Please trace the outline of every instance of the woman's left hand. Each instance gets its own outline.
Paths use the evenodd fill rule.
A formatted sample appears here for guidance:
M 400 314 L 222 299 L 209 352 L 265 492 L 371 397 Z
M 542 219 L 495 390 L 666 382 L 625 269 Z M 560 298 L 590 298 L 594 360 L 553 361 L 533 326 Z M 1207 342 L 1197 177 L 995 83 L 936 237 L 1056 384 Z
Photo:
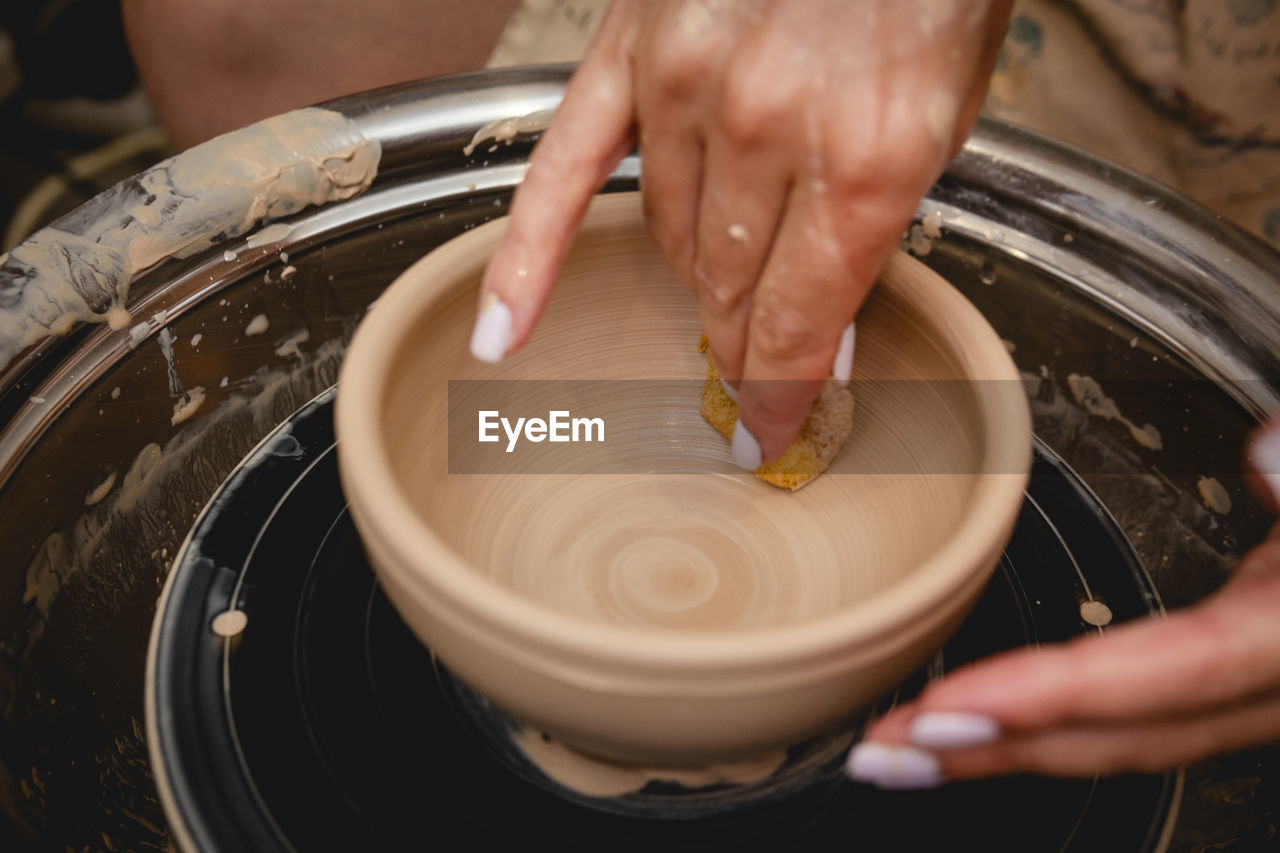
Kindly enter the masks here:
M 876 723 L 849 756 L 848 769 L 854 779 L 893 788 L 929 787 L 948 781 L 1021 772 L 1065 776 L 1164 770 L 1280 737 L 1280 526 L 1268 539 L 1248 553 L 1227 585 L 1200 604 L 1167 616 L 1130 623 L 1055 647 L 1008 652 L 959 671 L 928 687 L 918 699 L 896 708 Z M 1255 444 L 1252 459 L 1260 482 L 1280 480 L 1280 464 L 1268 470 L 1261 460 L 1280 448 L 1280 432 L 1271 432 Z

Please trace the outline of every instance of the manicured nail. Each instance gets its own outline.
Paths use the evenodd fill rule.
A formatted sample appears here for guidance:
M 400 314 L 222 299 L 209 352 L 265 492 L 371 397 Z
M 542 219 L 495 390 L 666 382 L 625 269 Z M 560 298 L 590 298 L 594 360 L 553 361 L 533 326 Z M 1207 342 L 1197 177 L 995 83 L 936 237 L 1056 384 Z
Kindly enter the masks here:
M 938 760 L 928 752 L 908 746 L 894 746 L 877 743 L 863 743 L 856 746 L 850 751 L 846 764 L 846 771 L 853 780 L 872 784 L 879 788 L 905 790 L 937 787 L 945 782 Z
M 495 364 L 504 357 L 510 345 L 512 316 L 509 308 L 493 293 L 488 293 L 481 299 L 481 308 L 470 341 L 470 351 L 477 360 Z
M 847 386 L 851 378 L 856 337 L 856 329 L 855 324 L 851 322 L 843 331 L 838 349 L 832 366 L 832 376 L 842 386 Z
M 1001 727 L 997 721 L 985 715 L 966 712 L 924 712 L 915 717 L 911 723 L 909 737 L 915 745 L 931 749 L 949 749 L 984 745 L 998 740 L 1001 734 Z
M 726 395 L 736 404 L 738 403 L 738 392 L 721 377 L 721 384 Z
M 1280 504 L 1280 428 L 1268 430 L 1253 441 L 1249 449 L 1249 456 L 1252 466 L 1263 479 L 1277 504 Z
M 755 471 L 762 463 L 762 452 L 758 442 L 739 419 L 735 425 L 731 443 L 732 450 L 735 463 L 749 471 Z
M 708 353 L 708 357 L 712 359 L 712 362 L 715 367 L 716 371 L 719 376 L 722 387 L 726 395 L 736 404 L 739 402 L 738 392 L 726 381 L 718 363 L 716 363 L 713 356 Z

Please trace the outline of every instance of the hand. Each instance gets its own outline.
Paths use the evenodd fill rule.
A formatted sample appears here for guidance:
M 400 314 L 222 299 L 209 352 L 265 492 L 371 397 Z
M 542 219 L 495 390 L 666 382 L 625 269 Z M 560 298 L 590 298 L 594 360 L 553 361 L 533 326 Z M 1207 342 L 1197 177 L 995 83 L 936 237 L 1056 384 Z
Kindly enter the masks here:
M 917 700 L 897 708 L 875 723 L 850 756 L 848 767 L 852 777 L 886 787 L 927 787 L 947 781 L 1020 772 L 1067 776 L 1165 770 L 1223 752 L 1244 748 L 1280 736 L 1280 530 L 1278 526 L 1267 540 L 1247 554 L 1229 583 L 1204 602 L 1163 618 L 1146 619 L 1055 647 L 1009 652 L 957 672 L 927 688 Z M 1280 430 L 1272 430 L 1254 443 L 1251 461 L 1265 501 L 1274 507 L 1280 480 Z
M 824 381 L 832 374 L 842 340 L 847 345 L 836 371 L 847 381 L 852 357 L 851 321 L 927 189 L 953 156 L 977 115 L 1012 0 L 959 0 L 953 3 L 907 3 L 900 0 L 616 0 L 570 85 L 556 117 L 540 142 L 511 207 L 509 230 L 487 271 L 472 351 L 494 362 L 527 339 L 554 285 L 556 275 L 590 198 L 637 138 L 643 157 L 642 191 L 649 229 L 679 278 L 698 295 L 702 322 L 720 375 L 740 391 L 740 425 L 746 441 L 734 440 L 737 461 L 750 469 L 779 456 L 800 429 Z

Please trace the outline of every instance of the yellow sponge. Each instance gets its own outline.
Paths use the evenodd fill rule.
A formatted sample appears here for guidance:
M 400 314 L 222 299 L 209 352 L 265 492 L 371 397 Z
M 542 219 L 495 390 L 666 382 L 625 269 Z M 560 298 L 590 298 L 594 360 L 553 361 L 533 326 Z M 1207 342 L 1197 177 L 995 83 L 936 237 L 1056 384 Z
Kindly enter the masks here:
M 797 437 L 778 460 L 756 469 L 756 475 L 770 484 L 795 491 L 826 470 L 836 456 L 851 432 L 854 401 L 851 391 L 833 380 L 829 380 L 814 405 L 808 419 Z M 727 395 L 710 355 L 707 338 L 703 334 L 698 351 L 708 354 L 708 369 L 702 395 L 701 414 L 718 432 L 730 439 L 739 414 L 737 404 Z

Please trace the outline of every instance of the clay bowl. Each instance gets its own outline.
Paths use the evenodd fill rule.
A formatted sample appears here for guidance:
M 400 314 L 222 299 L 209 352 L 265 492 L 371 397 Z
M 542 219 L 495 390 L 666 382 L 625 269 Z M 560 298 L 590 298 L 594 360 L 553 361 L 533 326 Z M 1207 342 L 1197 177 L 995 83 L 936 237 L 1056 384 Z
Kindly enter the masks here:
M 759 756 L 837 724 L 918 667 L 958 626 L 995 567 L 1018 513 L 1030 464 L 1030 427 L 1023 387 L 1000 339 L 961 294 L 913 258 L 895 256 L 860 316 L 853 388 L 857 404 L 853 434 L 829 472 L 796 493 L 776 489 L 733 467 L 729 445 L 698 414 L 705 367 L 696 302 L 673 278 L 645 232 L 638 195 L 626 193 L 595 200 L 546 313 L 527 348 L 496 365 L 479 364 L 467 353 L 480 276 L 506 225 L 500 220 L 474 229 L 427 255 L 390 286 L 359 327 L 342 367 L 336 406 L 340 472 L 351 511 L 383 589 L 410 627 L 455 674 L 512 716 L 594 756 L 629 762 L 694 765 Z M 604 419 L 604 444 L 524 443 L 507 455 L 506 442 L 479 444 L 478 410 L 502 405 L 502 416 L 542 416 L 561 406 Z

